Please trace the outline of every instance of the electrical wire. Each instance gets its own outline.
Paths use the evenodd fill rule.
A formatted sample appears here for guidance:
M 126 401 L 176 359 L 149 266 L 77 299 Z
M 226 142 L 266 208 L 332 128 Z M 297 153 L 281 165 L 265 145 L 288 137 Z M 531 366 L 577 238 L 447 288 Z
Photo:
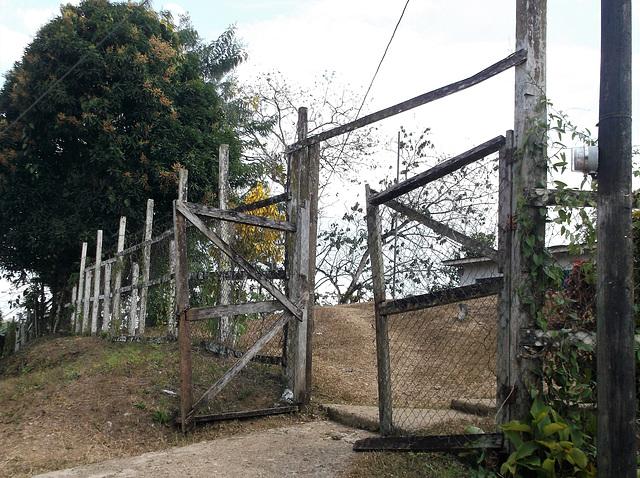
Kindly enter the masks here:
M 355 116 L 352 121 L 354 121 L 358 119 L 377 76 L 385 59 L 391 45 L 393 41 L 400 24 L 404 17 L 406 11 L 410 1 L 411 0 L 407 0 L 400 16 L 398 20 L 388 43 L 380 60 L 366 92 Z M 334 171 L 343 153 L 350 136 L 351 132 L 348 132 L 342 145 L 334 166 Z
M 71 73 L 91 54 L 93 50 L 91 50 L 84 55 L 73 65 L 65 72 L 63 76 L 53 82 L 45 92 L 39 97 L 28 107 L 9 125 L 3 130 L 0 134 L 4 135 L 8 131 L 16 124 L 41 101 L 50 94 L 51 91 Z M 112 34 L 132 16 L 136 10 L 135 8 L 106 34 L 99 43 L 95 45 L 95 49 L 99 48 Z M 144 0 L 138 5 L 141 7 L 147 7 L 150 1 L 151 0 Z

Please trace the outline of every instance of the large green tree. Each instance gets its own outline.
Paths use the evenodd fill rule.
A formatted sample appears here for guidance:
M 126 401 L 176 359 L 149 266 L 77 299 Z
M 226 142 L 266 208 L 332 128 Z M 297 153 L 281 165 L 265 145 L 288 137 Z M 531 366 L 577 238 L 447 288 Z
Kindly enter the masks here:
M 78 261 L 80 241 L 93 239 L 97 228 L 113 233 L 121 215 L 129 217 L 129 229 L 135 231 L 142 223 L 147 198 L 155 199 L 157 221 L 169 225 L 172 200 L 176 197 L 178 169 L 185 166 L 190 172 L 190 200 L 213 203 L 217 189 L 218 148 L 221 143 L 230 144 L 232 186 L 240 186 L 251 179 L 250 171 L 240 161 L 242 145 L 236 132 L 237 114 L 231 116 L 221 85 L 226 74 L 245 58 L 243 50 L 234 39 L 232 28 L 211 44 L 204 44 L 187 22 L 187 27 L 176 27 L 169 14 L 157 13 L 139 3 L 111 3 L 107 0 L 86 0 L 78 6 L 62 5 L 60 15 L 43 27 L 7 76 L 0 94 L 0 266 L 12 274 L 31 272 L 55 292 L 61 290 Z

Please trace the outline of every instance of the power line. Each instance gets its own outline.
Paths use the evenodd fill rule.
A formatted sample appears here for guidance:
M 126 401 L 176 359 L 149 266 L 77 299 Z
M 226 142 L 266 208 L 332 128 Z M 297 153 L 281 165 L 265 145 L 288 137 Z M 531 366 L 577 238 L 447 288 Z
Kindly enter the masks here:
M 65 72 L 63 76 L 53 82 L 45 92 L 39 97 L 26 109 L 9 125 L 0 133 L 3 135 L 18 122 L 32 109 L 41 101 L 61 82 L 83 62 L 94 50 L 90 50 Z M 132 16 L 136 10 L 135 8 L 106 34 L 99 43 L 95 45 L 95 49 L 99 48 L 114 32 Z M 143 7 L 148 6 L 150 0 L 145 0 L 138 6 Z
M 360 106 L 353 121 L 358 119 L 377 76 L 385 59 L 399 26 L 404 16 L 410 0 L 407 0 L 400 16 L 396 24 L 392 34 L 373 76 L 369 84 L 369 86 L 364 96 Z M 349 138 L 351 132 L 348 132 L 343 143 L 339 154 L 334 164 L 337 165 L 343 153 Z
M 407 0 L 401 14 L 399 19 L 394 29 L 390 39 L 387 45 L 380 61 L 372 78 L 366 93 L 356 115 L 356 117 L 354 120 L 358 118 L 361 111 L 372 88 L 374 82 L 378 74 L 389 49 L 408 6 L 410 0 Z

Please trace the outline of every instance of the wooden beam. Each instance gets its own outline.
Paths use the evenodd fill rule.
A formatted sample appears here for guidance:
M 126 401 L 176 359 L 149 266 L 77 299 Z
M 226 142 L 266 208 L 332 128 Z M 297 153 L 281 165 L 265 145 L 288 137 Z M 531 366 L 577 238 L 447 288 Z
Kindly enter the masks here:
M 189 309 L 186 313 L 186 319 L 190 321 L 197 321 L 223 317 L 229 317 L 238 315 L 262 313 L 267 313 L 284 310 L 284 306 L 277 300 L 272 301 L 254 302 L 250 303 L 221 305 L 211 307 L 193 308 Z
M 384 277 L 384 269 L 380 223 L 379 208 L 367 201 L 367 215 L 368 245 L 370 253 L 374 300 L 376 336 L 377 364 L 380 432 L 383 436 L 392 434 L 393 428 L 393 415 L 390 358 L 389 344 L 388 321 L 386 316 L 382 311 L 381 305 L 386 301 L 386 289 Z M 370 197 L 371 192 L 368 183 L 366 189 L 366 198 Z
M 391 315 L 459 302 L 465 300 L 485 297 L 496 294 L 501 290 L 503 282 L 503 278 L 497 278 L 483 282 L 455 288 L 437 291 L 426 294 L 383 302 L 380 306 L 380 313 L 386 315 Z
M 220 249 L 248 273 L 251 277 L 262 285 L 266 290 L 295 316 L 302 321 L 302 310 L 297 306 L 285 295 L 272 284 L 256 269 L 245 259 L 222 240 L 197 216 L 181 201 L 176 201 L 176 209 L 182 214 L 210 240 Z
M 204 216 L 216 219 L 255 226 L 290 232 L 296 232 L 296 225 L 290 222 L 257 216 L 233 211 L 234 210 L 224 210 L 193 203 L 185 203 L 186 207 L 199 216 Z
M 196 416 L 193 421 L 196 423 L 205 423 L 221 421 L 234 420 L 267 416 L 292 413 L 296 413 L 300 410 L 298 406 L 286 406 L 282 407 L 276 407 L 263 409 L 234 412 L 229 412 L 217 414 L 203 415 Z M 182 421 L 179 416 L 175 421 L 176 425 L 180 425 Z
M 232 209 L 232 211 L 240 213 L 241 212 L 246 212 L 266 207 L 283 202 L 289 201 L 291 198 L 290 192 L 286 192 L 279 195 L 268 198 L 250 203 L 241 205 Z
M 460 452 L 474 450 L 500 449 L 503 444 L 503 434 L 499 433 L 495 434 L 439 435 L 425 436 L 391 437 L 375 437 L 362 439 L 355 442 L 353 449 L 356 451 L 386 451 L 415 452 L 419 451 L 424 452 Z
M 519 50 L 504 59 L 468 78 L 437 89 L 414 98 L 371 114 L 350 123 L 299 141 L 287 148 L 288 153 L 302 148 L 308 145 L 321 142 L 382 120 L 458 92 L 478 84 L 511 68 L 522 64 L 527 58 L 527 51 Z
M 177 203 L 187 200 L 188 182 L 188 171 L 181 168 L 179 178 L 178 199 L 173 204 L 176 256 L 176 301 L 180 366 L 181 374 L 181 408 L 182 428 L 183 434 L 193 427 L 185 419 L 192 410 L 193 402 L 193 391 L 192 370 L 190 325 L 183 315 L 189 308 L 189 294 L 186 227 L 186 219 L 177 209 Z
M 505 136 L 498 136 L 457 156 L 442 162 L 430 169 L 407 180 L 390 187 L 384 191 L 372 195 L 369 199 L 370 204 L 375 205 L 383 204 L 387 201 L 398 197 L 445 176 L 463 167 L 498 151 L 505 143 Z
M 403 215 L 428 227 L 437 233 L 478 252 L 482 255 L 489 258 L 495 262 L 499 263 L 498 251 L 490 247 L 485 244 L 447 226 L 394 200 L 385 201 L 385 206 L 395 210 Z

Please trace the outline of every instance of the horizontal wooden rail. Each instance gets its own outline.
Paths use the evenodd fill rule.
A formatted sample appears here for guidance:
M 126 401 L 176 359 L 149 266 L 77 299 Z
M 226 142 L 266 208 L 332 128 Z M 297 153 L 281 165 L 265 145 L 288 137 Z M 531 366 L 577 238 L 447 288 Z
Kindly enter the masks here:
M 219 209 L 193 203 L 184 203 L 185 206 L 196 215 L 238 223 L 289 232 L 296 232 L 296 224 L 291 222 L 257 216 L 249 214 L 228 210 Z
M 282 194 L 247 204 L 243 204 L 239 206 L 232 209 L 231 210 L 235 212 L 246 212 L 266 207 L 283 202 L 289 201 L 291 198 L 291 193 L 282 193 Z
M 375 437 L 367 438 L 356 441 L 353 447 L 354 451 L 382 451 L 387 450 L 401 452 L 435 452 L 439 451 L 456 452 L 470 451 L 476 449 L 500 449 L 503 443 L 504 437 L 502 433 L 495 433 L 493 434 L 442 435 L 420 436 L 390 437 Z
M 383 191 L 369 196 L 368 201 L 370 205 L 378 205 L 383 204 L 387 201 L 398 197 L 443 177 L 463 167 L 498 151 L 506 144 L 506 140 L 504 136 L 498 136 L 459 155 L 442 162 L 431 168 L 409 179 L 394 185 Z
M 268 301 L 228 305 L 221 305 L 209 307 L 193 308 L 187 310 L 186 315 L 187 320 L 192 321 L 197 321 L 223 317 L 230 317 L 240 315 L 262 313 L 267 313 L 284 310 L 284 308 L 277 300 Z
M 398 104 L 363 117 L 350 123 L 318 134 L 297 142 L 287 147 L 287 154 L 302 148 L 349 132 L 374 123 L 455 93 L 476 85 L 513 67 L 524 63 L 527 58 L 527 50 L 519 50 L 504 59 L 468 78 L 437 89 Z
M 501 277 L 470 285 L 437 291 L 421 295 L 415 296 L 383 302 L 380 307 L 380 315 L 391 315 L 429 308 L 487 296 L 497 294 L 503 288 L 503 280 Z

